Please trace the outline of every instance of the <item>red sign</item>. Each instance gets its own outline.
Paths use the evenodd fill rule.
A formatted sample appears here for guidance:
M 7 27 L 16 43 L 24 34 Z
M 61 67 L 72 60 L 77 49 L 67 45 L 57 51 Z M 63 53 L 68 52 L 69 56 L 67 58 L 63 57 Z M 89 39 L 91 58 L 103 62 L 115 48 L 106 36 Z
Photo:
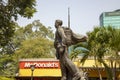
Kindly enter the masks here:
M 34 64 L 35 68 L 60 68 L 60 66 L 59 61 L 20 61 L 19 64 L 19 68 L 21 69 L 30 68 L 32 64 L 33 66 Z

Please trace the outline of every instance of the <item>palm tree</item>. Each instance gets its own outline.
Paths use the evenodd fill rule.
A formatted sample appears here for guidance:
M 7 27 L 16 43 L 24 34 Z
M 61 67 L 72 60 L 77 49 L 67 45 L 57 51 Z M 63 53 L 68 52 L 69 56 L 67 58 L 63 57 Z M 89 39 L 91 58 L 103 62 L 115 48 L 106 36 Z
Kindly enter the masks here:
M 79 54 L 80 55 L 83 56 L 85 54 L 83 53 L 88 53 L 89 51 L 87 48 L 86 50 L 87 44 L 86 42 L 81 42 L 75 45 L 72 45 L 70 48 L 70 57 L 72 60 L 77 58 Z
M 115 36 L 115 33 L 113 36 L 113 34 L 115 31 L 116 30 L 110 27 L 104 28 L 106 27 L 97 27 L 93 29 L 95 30 L 94 31 L 87 33 L 88 37 L 88 41 L 87 42 L 88 46 L 86 46 L 87 51 L 85 52 L 85 49 L 84 51 L 85 53 L 84 54 L 82 50 L 78 51 L 75 50 L 76 46 L 79 47 L 77 46 L 81 46 L 80 45 L 76 45 L 74 49 L 73 48 L 73 52 L 72 55 L 74 52 L 74 57 L 75 57 L 82 52 L 83 56 L 81 60 L 82 63 L 84 63 L 86 59 L 90 56 L 94 56 L 95 63 L 97 61 L 104 65 L 106 72 L 107 70 L 108 78 L 110 80 L 112 80 L 112 72 L 109 66 L 105 63 L 104 58 L 104 56 L 113 54 L 115 53 L 109 53 L 112 48 L 113 42 L 112 44 L 112 39 L 113 39 L 115 38 L 111 38 Z M 120 41 L 119 38 L 116 42 L 117 43 L 118 43 L 117 41 Z M 117 44 L 116 47 L 118 47 Z M 115 41 L 114 43 L 115 45 Z M 114 46 L 113 48 L 115 48 Z M 119 48 L 118 49 L 119 51 Z
M 113 75 L 113 80 L 116 80 L 116 76 L 115 78 L 116 74 L 116 65 L 119 64 L 120 64 L 120 55 L 118 54 L 120 51 L 120 29 L 110 29 L 109 27 L 109 29 L 112 33 L 111 39 L 109 43 L 111 45 L 109 45 L 112 53 L 111 53 L 110 57 L 109 57 L 112 64 L 111 64 Z M 111 61 L 111 59 L 112 59 L 112 60 Z M 113 65 L 113 63 L 114 63 L 114 64 Z
M 87 47 L 88 49 L 88 44 L 86 42 L 82 42 L 80 43 L 79 43 L 75 45 L 74 44 L 71 48 L 72 51 L 70 57 L 72 59 L 76 59 L 78 55 L 83 57 L 81 60 L 82 65 L 84 65 L 85 60 L 89 57 L 87 56 L 94 56 L 92 55 L 94 53 L 96 52 L 91 52 L 93 53 L 91 54 L 90 53 L 91 51 L 88 50 Z M 98 62 L 95 55 L 94 58 L 95 62 L 95 66 L 93 67 L 96 67 L 99 75 L 100 76 L 100 80 L 102 80 L 102 77 L 98 66 Z M 96 49 L 98 48 L 94 48 Z M 97 50 L 95 50 L 95 51 L 96 51 Z

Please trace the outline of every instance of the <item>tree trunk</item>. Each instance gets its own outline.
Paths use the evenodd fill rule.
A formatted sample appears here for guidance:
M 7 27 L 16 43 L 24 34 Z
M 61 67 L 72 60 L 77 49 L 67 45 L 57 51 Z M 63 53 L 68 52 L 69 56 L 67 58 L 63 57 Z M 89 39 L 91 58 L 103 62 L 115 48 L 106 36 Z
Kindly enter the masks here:
M 116 80 L 116 62 L 115 62 L 113 70 L 113 80 Z
M 102 80 L 102 76 L 100 72 L 100 70 L 97 64 L 96 60 L 97 60 L 95 56 L 95 65 L 97 69 L 99 76 L 100 80 Z
M 102 80 L 102 76 L 100 72 L 100 70 L 97 66 L 97 72 L 98 70 L 100 80 Z

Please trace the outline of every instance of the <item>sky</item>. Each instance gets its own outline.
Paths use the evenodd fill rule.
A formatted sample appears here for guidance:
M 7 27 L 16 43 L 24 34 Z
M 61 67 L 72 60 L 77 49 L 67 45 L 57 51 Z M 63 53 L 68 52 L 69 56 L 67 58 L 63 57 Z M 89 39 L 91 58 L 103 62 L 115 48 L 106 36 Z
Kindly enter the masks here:
M 18 21 L 17 21 L 20 26 L 25 26 L 30 23 L 31 23 L 35 20 L 40 20 L 41 23 L 47 27 L 49 26 L 52 27 L 52 30 L 55 31 L 54 23 L 56 19 L 61 19 L 63 22 L 63 26 L 68 26 L 68 6 L 70 9 L 70 27 L 73 31 L 73 32 L 85 35 L 87 34 L 85 33 L 91 31 L 95 28 L 93 27 L 99 26 L 99 17 L 102 12 L 108 12 L 113 11 L 119 9 L 120 9 L 120 0 L 36 0 L 37 2 L 36 7 L 37 11 L 31 19 L 27 19 L 25 18 L 19 17 Z

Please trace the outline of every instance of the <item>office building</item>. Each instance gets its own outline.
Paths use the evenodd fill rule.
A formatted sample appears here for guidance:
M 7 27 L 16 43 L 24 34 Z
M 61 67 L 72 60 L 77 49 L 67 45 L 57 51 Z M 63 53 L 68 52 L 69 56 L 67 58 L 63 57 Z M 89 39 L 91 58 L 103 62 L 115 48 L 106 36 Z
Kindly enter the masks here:
M 118 10 L 116 10 L 112 12 L 104 12 L 101 14 L 99 20 L 100 18 L 100 26 L 102 26 L 106 27 L 110 26 L 116 29 L 120 29 L 120 9 Z

